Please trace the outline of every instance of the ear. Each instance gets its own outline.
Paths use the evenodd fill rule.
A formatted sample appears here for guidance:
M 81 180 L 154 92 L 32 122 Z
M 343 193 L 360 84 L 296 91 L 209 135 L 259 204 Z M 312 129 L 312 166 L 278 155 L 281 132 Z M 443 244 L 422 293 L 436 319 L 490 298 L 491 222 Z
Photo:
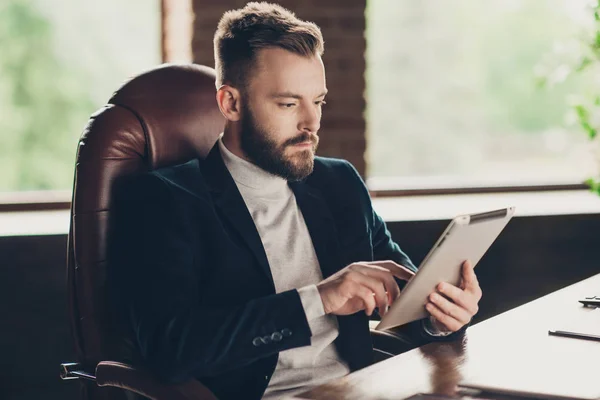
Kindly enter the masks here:
M 216 99 L 220 110 L 224 117 L 229 121 L 239 121 L 241 117 L 241 95 L 238 89 L 228 85 L 223 85 L 216 91 Z

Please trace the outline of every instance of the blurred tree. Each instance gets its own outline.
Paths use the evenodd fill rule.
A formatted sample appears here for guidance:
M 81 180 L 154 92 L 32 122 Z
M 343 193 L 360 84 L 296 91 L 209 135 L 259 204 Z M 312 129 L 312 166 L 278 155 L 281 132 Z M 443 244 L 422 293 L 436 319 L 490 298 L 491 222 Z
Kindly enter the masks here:
M 0 8 L 0 108 L 2 115 L 0 122 L 0 190 L 68 189 L 71 184 L 76 141 L 85 122 L 79 116 L 91 113 L 94 107 L 86 88 L 79 83 L 84 81 L 81 72 L 62 62 L 53 50 L 53 27 L 45 17 L 39 13 L 31 0 L 11 0 Z
M 487 1 L 453 0 L 448 2 L 397 0 L 369 0 L 367 12 L 367 85 L 368 177 L 461 177 L 480 181 L 497 178 L 515 182 L 524 177 L 546 181 L 554 179 L 581 179 L 592 162 L 585 155 L 585 140 L 576 137 L 564 124 L 568 93 L 583 84 L 575 79 L 559 90 L 543 93 L 536 90 L 534 69 L 542 56 L 554 42 L 571 37 L 580 25 L 570 13 L 582 9 L 584 0 L 491 0 Z
M 104 0 L 100 2 L 92 0 L 1 0 L 0 10 L 0 191 L 59 189 L 71 189 L 77 140 L 91 113 L 102 105 L 119 85 L 129 77 L 160 63 L 160 5 L 158 0 Z
M 590 23 L 582 26 L 582 32 L 572 36 L 577 37 L 571 52 L 556 51 L 558 46 L 554 46 L 554 51 L 547 55 L 541 65 L 540 83 L 542 87 L 550 88 L 552 92 L 565 89 L 565 86 L 573 89 L 569 84 L 575 79 L 585 78 L 586 85 L 582 87 L 576 87 L 571 94 L 572 102 L 570 111 L 573 118 L 592 144 L 590 153 L 594 155 L 596 160 L 595 171 L 586 179 L 586 183 L 594 193 L 600 195 L 600 134 L 600 81 L 597 77 L 600 77 L 600 0 L 589 1 L 589 6 L 586 11 Z M 555 79 L 558 74 L 561 79 Z

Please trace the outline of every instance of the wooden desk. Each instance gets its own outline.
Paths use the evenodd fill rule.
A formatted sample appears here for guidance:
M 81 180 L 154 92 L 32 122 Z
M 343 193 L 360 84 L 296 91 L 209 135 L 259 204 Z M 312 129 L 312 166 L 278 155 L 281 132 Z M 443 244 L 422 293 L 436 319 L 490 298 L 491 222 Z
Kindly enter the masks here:
M 459 382 L 465 377 L 484 373 L 502 379 L 508 375 L 519 376 L 530 382 L 541 381 L 557 388 L 570 390 L 576 385 L 593 385 L 600 388 L 599 368 L 600 356 L 600 342 L 549 336 L 548 329 L 564 329 L 576 319 L 588 320 L 595 317 L 600 311 L 581 306 L 576 300 L 588 295 L 600 295 L 600 273 L 590 278 L 514 309 L 469 328 L 463 340 L 444 343 L 432 343 L 361 370 L 296 396 L 300 399 L 355 399 L 365 400 L 404 399 L 416 393 L 434 393 L 454 396 Z

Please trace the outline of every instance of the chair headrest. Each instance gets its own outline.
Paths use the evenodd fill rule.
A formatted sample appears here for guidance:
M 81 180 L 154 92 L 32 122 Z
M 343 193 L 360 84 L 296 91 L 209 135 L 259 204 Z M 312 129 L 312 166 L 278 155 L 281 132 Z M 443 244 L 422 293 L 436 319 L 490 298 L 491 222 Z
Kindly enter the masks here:
M 215 73 L 212 68 L 193 64 L 166 64 L 134 77 L 115 92 L 108 103 L 126 108 L 136 115 L 141 122 L 146 137 L 148 166 L 153 169 L 185 162 L 193 158 L 206 156 L 216 141 L 224 126 L 225 120 L 218 108 L 215 97 Z

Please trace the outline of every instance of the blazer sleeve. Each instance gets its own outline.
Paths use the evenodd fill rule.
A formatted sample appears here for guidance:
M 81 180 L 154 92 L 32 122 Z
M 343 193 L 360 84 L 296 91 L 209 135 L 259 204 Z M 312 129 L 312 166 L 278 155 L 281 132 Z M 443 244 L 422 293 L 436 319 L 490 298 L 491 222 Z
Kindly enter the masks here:
M 174 383 L 184 381 L 192 377 L 216 375 L 248 364 L 281 351 L 311 344 L 311 332 L 297 289 L 259 298 L 235 306 L 207 307 L 201 304 L 200 281 L 194 264 L 201 244 L 192 241 L 199 222 L 190 223 L 190 217 L 173 193 L 174 188 L 157 175 L 145 174 L 132 181 L 118 191 L 116 198 L 116 214 L 112 236 L 109 266 L 110 279 L 127 327 L 140 354 L 142 363 L 164 381 Z
M 349 163 L 347 163 L 358 186 L 362 197 L 362 204 L 365 215 L 371 229 L 371 239 L 373 251 L 373 260 L 392 260 L 416 272 L 417 268 L 406 253 L 402 250 L 398 244 L 394 242 L 388 229 L 384 221 L 373 209 L 371 199 L 367 188 L 364 182 L 354 167 Z M 450 335 L 442 336 L 432 333 L 431 329 L 428 329 L 428 318 L 424 318 L 394 329 L 408 338 L 416 347 L 432 341 L 443 341 L 454 340 L 466 330 L 467 325 L 460 330 Z M 397 280 L 401 288 L 404 286 L 405 282 Z M 379 317 L 378 312 L 375 316 Z

